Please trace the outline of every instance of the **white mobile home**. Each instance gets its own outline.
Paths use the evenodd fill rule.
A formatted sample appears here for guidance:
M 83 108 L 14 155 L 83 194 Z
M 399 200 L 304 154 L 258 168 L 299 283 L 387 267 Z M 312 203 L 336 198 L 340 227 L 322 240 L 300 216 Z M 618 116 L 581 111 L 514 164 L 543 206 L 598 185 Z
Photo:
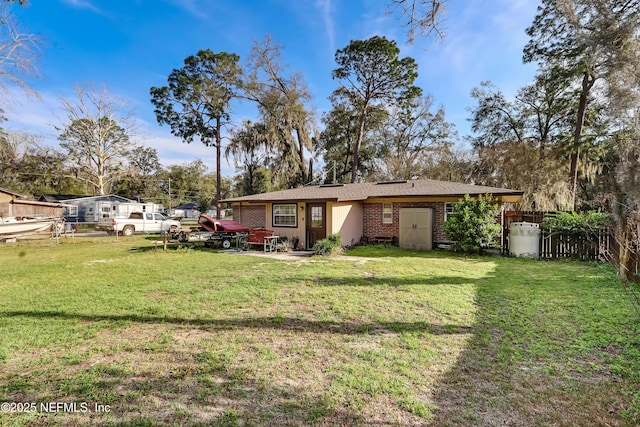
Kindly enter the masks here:
M 164 206 L 153 203 L 127 202 L 120 202 L 100 201 L 95 204 L 94 210 L 95 216 L 98 216 L 95 221 L 97 221 L 101 218 L 128 218 L 132 212 L 163 212 Z

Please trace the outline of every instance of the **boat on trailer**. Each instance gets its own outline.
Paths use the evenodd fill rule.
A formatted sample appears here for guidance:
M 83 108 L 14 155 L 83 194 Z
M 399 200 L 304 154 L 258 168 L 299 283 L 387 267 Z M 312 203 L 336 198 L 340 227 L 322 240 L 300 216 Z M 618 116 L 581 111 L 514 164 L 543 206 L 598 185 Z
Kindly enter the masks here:
M 18 216 L 14 217 L 0 217 L 0 238 L 8 238 L 31 234 L 47 230 L 61 222 L 61 218 L 55 217 L 19 216 Z

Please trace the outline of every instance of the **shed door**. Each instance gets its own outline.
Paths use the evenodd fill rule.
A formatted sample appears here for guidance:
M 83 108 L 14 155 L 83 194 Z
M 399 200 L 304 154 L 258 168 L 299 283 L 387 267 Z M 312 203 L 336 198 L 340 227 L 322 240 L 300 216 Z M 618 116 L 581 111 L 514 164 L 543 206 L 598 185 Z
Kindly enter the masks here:
M 307 205 L 307 244 L 309 249 L 312 248 L 316 241 L 326 238 L 325 203 L 317 203 L 311 204 L 311 203 Z
M 432 232 L 433 210 L 429 208 L 403 208 L 399 210 L 399 244 L 401 248 L 417 250 L 432 250 Z

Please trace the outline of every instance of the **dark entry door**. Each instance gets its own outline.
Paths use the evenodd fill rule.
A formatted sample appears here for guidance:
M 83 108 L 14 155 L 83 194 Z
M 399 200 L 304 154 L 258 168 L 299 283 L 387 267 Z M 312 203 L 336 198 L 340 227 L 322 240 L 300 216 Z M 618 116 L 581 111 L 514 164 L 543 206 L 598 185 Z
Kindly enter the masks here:
M 307 205 L 307 237 L 308 235 L 307 244 L 309 249 L 312 248 L 316 241 L 326 238 L 326 223 L 325 216 L 326 212 L 325 209 L 326 203 L 311 203 Z

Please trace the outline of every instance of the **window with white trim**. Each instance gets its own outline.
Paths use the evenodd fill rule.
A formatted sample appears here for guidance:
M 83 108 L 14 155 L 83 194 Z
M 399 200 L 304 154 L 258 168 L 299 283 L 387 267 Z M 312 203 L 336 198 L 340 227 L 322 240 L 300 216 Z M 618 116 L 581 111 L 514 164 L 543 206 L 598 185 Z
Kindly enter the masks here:
M 454 208 L 455 203 L 445 203 L 444 216 L 444 221 L 446 222 L 449 218 L 450 215 L 454 214 L 455 211 Z
M 391 203 L 383 203 L 382 222 L 384 224 L 392 224 L 393 222 L 393 204 Z
M 77 217 L 78 215 L 78 206 L 73 205 L 69 205 L 67 206 L 63 206 L 63 216 L 68 217 Z
M 297 204 L 273 204 L 273 226 L 284 227 L 297 227 Z

